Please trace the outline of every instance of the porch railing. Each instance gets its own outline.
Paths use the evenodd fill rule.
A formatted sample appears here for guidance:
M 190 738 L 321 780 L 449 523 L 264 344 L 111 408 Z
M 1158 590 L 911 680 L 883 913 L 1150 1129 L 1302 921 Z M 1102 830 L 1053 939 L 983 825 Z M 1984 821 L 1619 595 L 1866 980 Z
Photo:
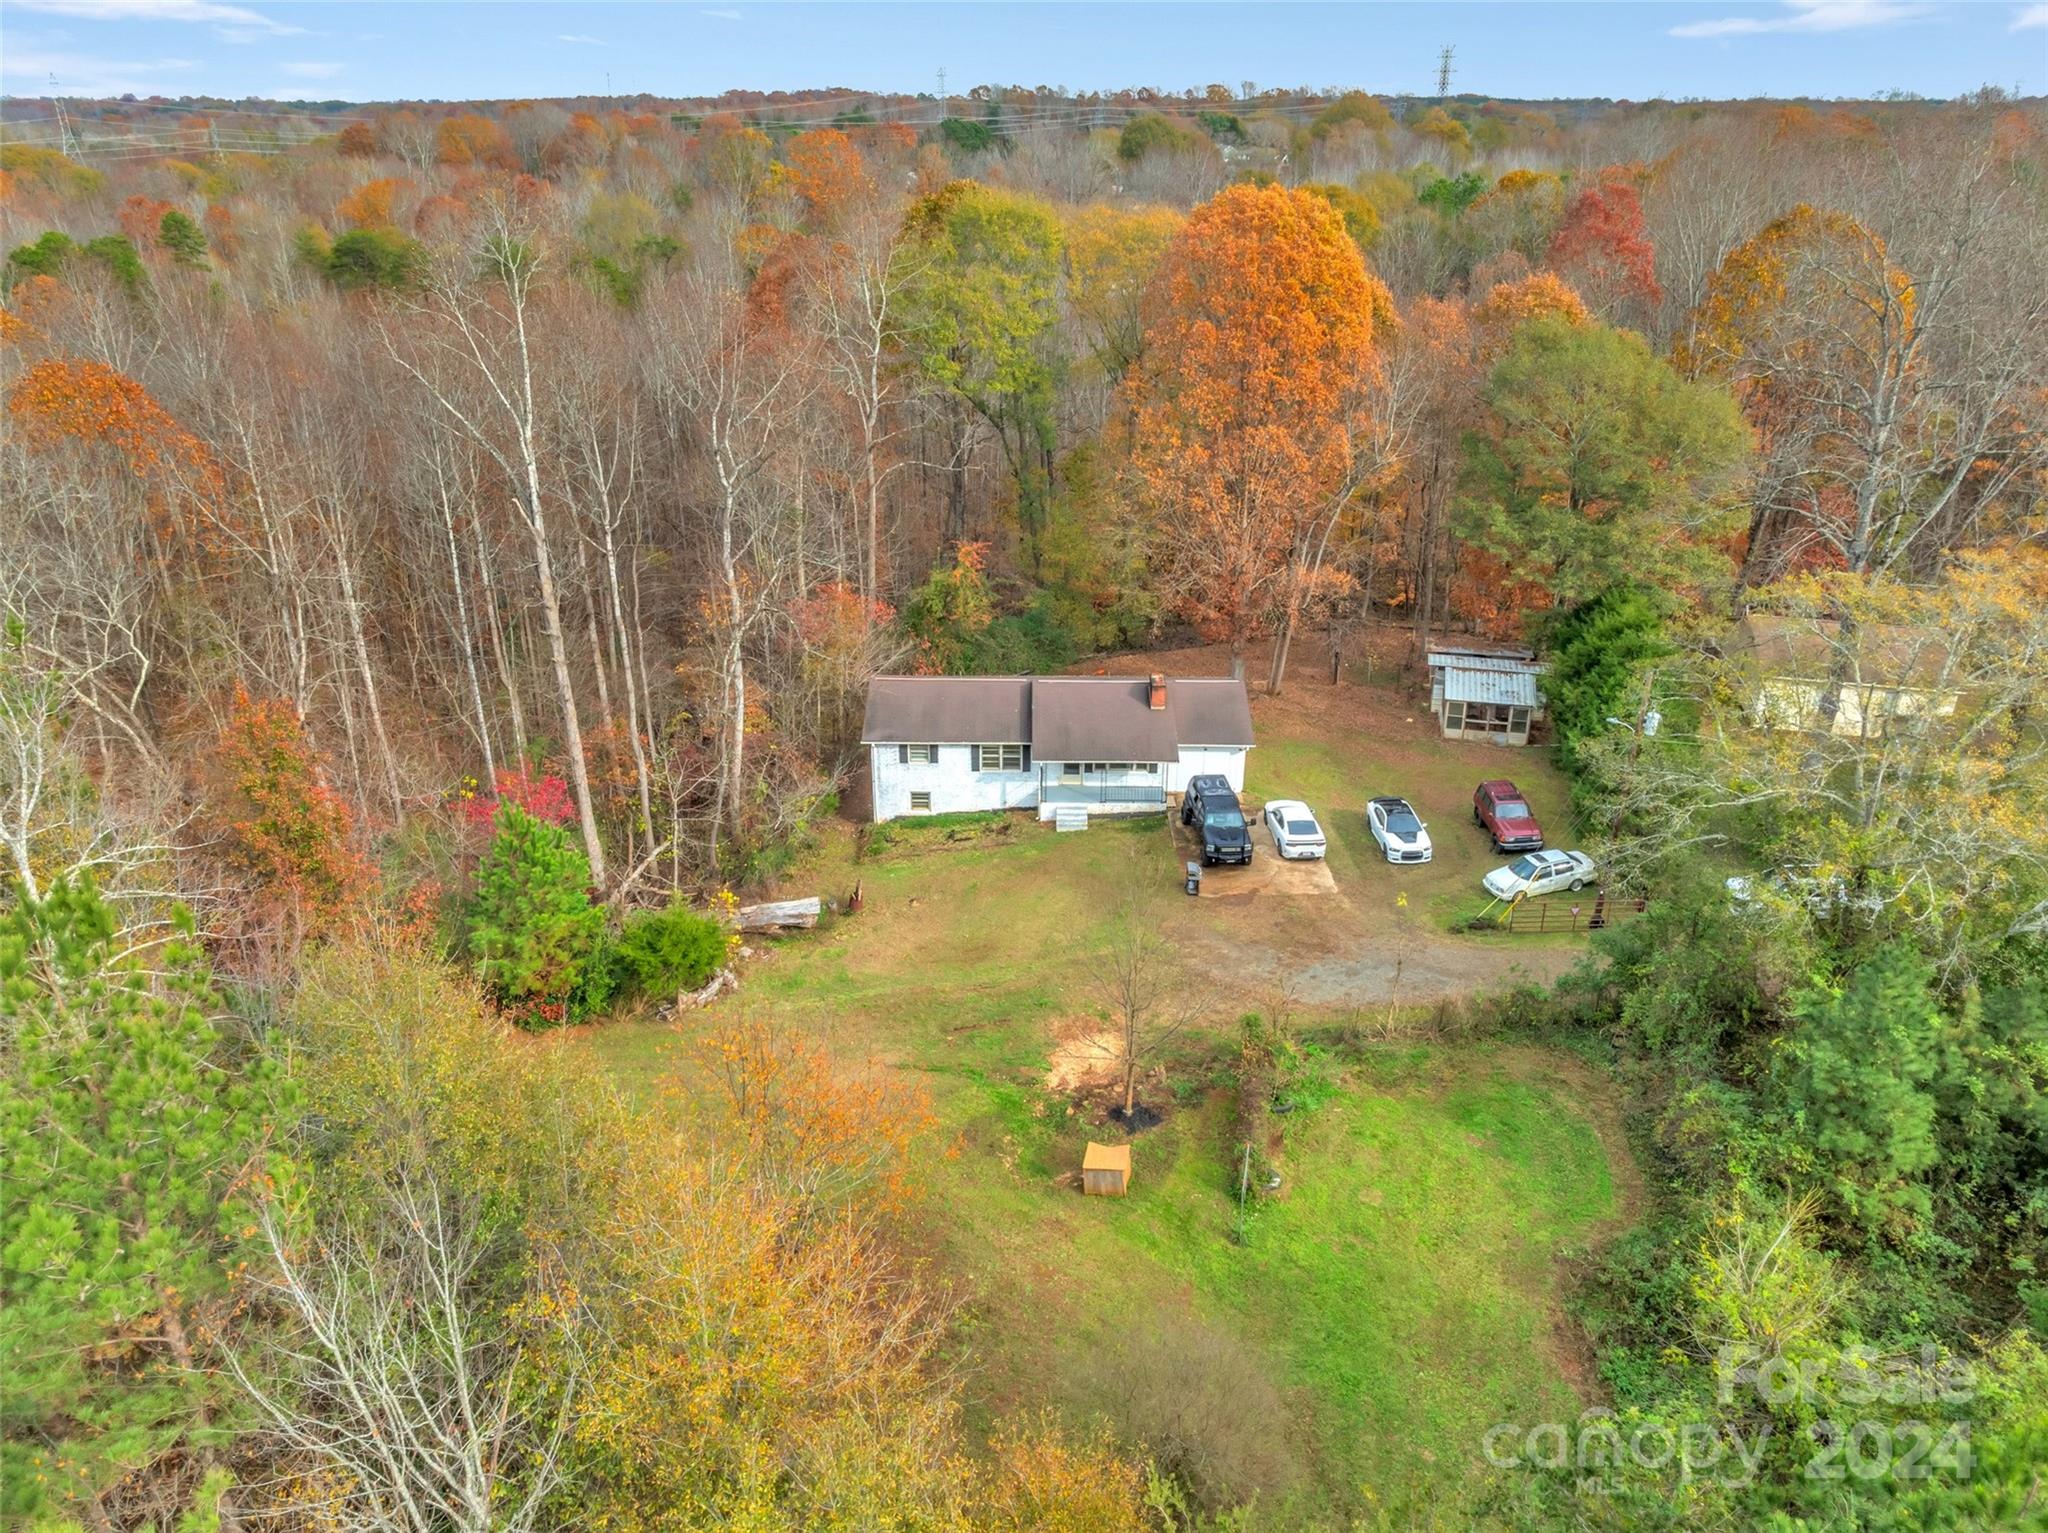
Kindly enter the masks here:
M 1085 781 L 1078 783 L 1054 779 L 1044 786 L 1043 795 L 1047 802 L 1078 804 L 1096 803 L 1109 804 L 1131 804 L 1163 806 L 1167 801 L 1163 784 L 1119 784 Z

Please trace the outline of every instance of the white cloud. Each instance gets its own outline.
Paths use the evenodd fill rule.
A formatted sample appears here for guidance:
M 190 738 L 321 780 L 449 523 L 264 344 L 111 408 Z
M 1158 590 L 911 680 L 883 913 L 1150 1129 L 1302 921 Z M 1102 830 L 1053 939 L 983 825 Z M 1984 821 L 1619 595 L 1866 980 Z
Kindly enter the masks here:
M 334 62 L 287 62 L 280 66 L 287 75 L 298 78 L 313 79 L 323 79 L 332 78 L 342 73 L 344 65 Z
M 1672 37 L 1705 38 L 1771 33 L 1820 34 L 1891 25 L 1924 17 L 1935 7 L 1912 0 L 1785 0 L 1786 9 L 1775 14 L 1729 17 L 1679 25 L 1669 29 Z
M 597 37 L 579 34 L 558 34 L 557 41 L 566 44 L 604 46 L 604 40 Z
M 221 3 L 217 0 L 11 0 L 18 9 L 85 20 L 164 22 L 215 24 L 229 41 L 245 40 L 240 34 L 271 36 L 303 34 L 303 28 L 283 24 L 243 6 Z
M 34 82 L 32 93 L 39 95 L 49 92 L 48 79 L 53 76 L 57 79 L 56 94 L 98 98 L 133 94 L 140 96 L 178 93 L 177 83 L 165 77 L 198 67 L 195 60 L 177 58 L 131 61 L 99 58 L 93 55 L 11 48 L 0 56 L 0 75 Z
M 2048 29 L 2048 2 L 2029 6 L 2021 10 L 2015 16 L 2008 30 L 2015 31 L 2034 29 Z

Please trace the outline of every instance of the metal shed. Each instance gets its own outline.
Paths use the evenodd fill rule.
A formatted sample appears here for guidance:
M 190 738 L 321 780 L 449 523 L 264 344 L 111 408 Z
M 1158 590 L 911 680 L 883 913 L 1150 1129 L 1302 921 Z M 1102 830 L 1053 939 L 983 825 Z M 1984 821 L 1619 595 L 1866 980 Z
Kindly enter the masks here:
M 1529 742 L 1531 721 L 1542 713 L 1543 699 L 1536 682 L 1541 668 L 1532 664 L 1445 655 L 1431 699 L 1447 739 L 1483 739 L 1495 744 L 1525 745 Z
M 1123 1196 L 1127 1193 L 1131 1167 L 1130 1145 L 1105 1145 L 1089 1142 L 1086 1146 L 1082 1170 L 1083 1190 L 1086 1195 Z

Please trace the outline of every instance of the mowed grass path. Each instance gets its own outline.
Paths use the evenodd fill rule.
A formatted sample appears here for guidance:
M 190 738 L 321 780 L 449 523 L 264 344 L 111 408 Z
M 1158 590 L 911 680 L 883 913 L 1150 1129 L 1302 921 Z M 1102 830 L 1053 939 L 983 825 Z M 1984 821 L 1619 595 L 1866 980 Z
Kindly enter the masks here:
M 1017 816 L 994 829 L 914 825 L 858 865 L 843 830 L 806 865 L 810 885 L 840 895 L 861 879 L 868 905 L 861 915 L 770 946 L 725 1008 L 802 1029 L 847 1061 L 894 1070 L 928 1091 L 941 1127 L 926 1163 L 921 1245 L 965 1302 L 957 1339 L 972 1412 L 986 1423 L 1048 1403 L 1141 1436 L 1154 1432 L 1160 1401 L 1138 1397 L 1160 1374 L 1236 1458 L 1227 1477 L 1289 1527 L 1378 1507 L 1404 1526 L 1449 1517 L 1481 1469 L 1480 1436 L 1493 1421 L 1553 1419 L 1580 1406 L 1557 1366 L 1558 1256 L 1616 1217 L 1609 1151 L 1580 1107 L 1593 1084 L 1569 1062 L 1530 1049 L 1488 1046 L 1368 1051 L 1324 1062 L 1336 1088 L 1317 1110 L 1282 1119 L 1284 1189 L 1260 1206 L 1244 1245 L 1231 1241 L 1238 1145 L 1232 1140 L 1235 1014 L 1208 1016 L 1178 1042 L 1148 1093 L 1170 1116 L 1137 1141 L 1132 1197 L 1084 1200 L 1066 1182 L 1088 1137 L 1121 1138 L 1115 1128 L 1091 1128 L 1044 1081 L 1056 1036 L 1097 1016 L 1087 960 L 1133 867 L 1147 870 L 1139 909 L 1170 942 L 1226 917 L 1161 877 L 1157 820 L 1058 836 Z M 688 1063 L 691 1040 L 719 1016 L 706 1012 L 672 1025 L 620 1022 L 579 1035 L 635 1090 Z M 1212 978 L 1194 966 L 1179 981 L 1198 998 Z

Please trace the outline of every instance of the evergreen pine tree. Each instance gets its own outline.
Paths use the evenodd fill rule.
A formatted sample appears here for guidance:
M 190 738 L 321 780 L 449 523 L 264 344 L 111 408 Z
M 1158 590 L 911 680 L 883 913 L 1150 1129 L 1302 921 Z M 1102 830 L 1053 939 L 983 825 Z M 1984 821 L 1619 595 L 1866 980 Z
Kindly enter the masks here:
M 550 1025 L 562 1022 L 604 929 L 604 913 L 589 898 L 590 872 L 586 858 L 563 828 L 536 818 L 510 802 L 500 803 L 493 837 L 480 866 L 469 942 L 481 978 L 524 1026 Z
M 129 953 L 114 911 L 92 886 L 65 880 L 39 899 L 20 894 L 0 922 L 0 1015 L 8 1019 L 0 1084 L 0 1158 L 8 1179 L 0 1223 L 0 1522 L 16 1526 L 68 1514 L 107 1526 L 107 1497 L 172 1454 L 204 1465 L 226 1433 L 228 1396 L 210 1358 L 233 1314 L 235 1269 L 253 1249 L 252 1194 L 270 1175 L 271 1116 L 286 1100 L 262 1068 L 239 1075 L 227 1069 L 209 1013 L 214 1003 L 209 972 L 185 918 L 170 942 Z
M 1553 657 L 1543 686 L 1551 715 L 1568 757 L 1577 765 L 1574 748 L 1581 739 L 1608 733 L 1607 718 L 1614 715 L 1632 716 L 1638 708 L 1644 666 L 1672 652 L 1662 635 L 1663 623 L 1657 598 L 1639 587 L 1613 586 L 1567 613 L 1556 625 L 1551 636 Z
M 198 269 L 206 269 L 208 249 L 204 234 L 190 216 L 174 208 L 164 212 L 159 224 L 158 244 L 171 253 L 178 264 Z
M 1926 1176 L 1937 1162 L 1935 1082 L 1943 1053 L 1944 1018 L 1930 992 L 1931 972 L 1924 959 L 1903 942 L 1882 947 L 1855 970 L 1845 986 L 1807 991 L 1794 1006 L 1799 1025 L 1792 1037 L 1784 1083 L 1798 1141 L 1808 1147 L 1838 1206 L 1869 1234 L 1919 1223 L 1931 1212 Z

